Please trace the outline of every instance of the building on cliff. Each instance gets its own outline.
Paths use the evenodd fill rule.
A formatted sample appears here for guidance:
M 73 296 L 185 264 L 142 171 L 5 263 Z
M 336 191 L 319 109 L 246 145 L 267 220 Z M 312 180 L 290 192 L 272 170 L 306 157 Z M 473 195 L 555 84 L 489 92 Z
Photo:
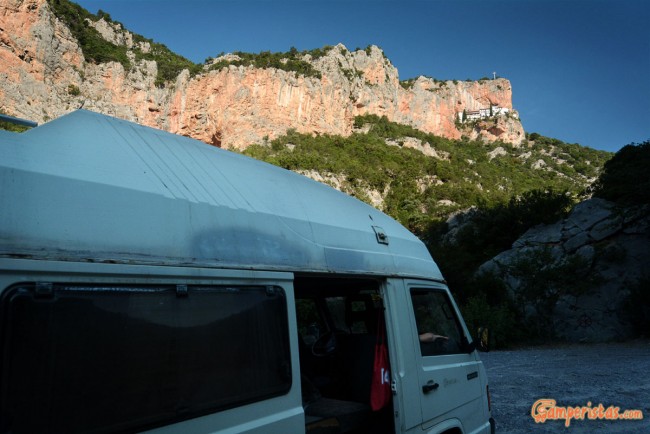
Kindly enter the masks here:
M 495 116 L 504 116 L 509 114 L 516 119 L 518 119 L 518 114 L 506 107 L 501 107 L 497 105 L 492 105 L 488 108 L 481 108 L 477 110 L 465 110 L 457 112 L 458 121 L 462 122 L 478 120 L 487 118 Z

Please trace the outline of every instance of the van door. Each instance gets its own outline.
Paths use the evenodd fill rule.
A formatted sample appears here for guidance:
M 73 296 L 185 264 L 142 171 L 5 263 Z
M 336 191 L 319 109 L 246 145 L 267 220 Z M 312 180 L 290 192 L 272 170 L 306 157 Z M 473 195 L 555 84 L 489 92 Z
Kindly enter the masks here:
M 419 281 L 405 281 L 407 308 L 414 344 L 417 375 L 417 390 L 411 392 L 419 395 L 422 428 L 427 429 L 435 425 L 442 424 L 446 429 L 456 425 L 464 432 L 473 432 L 486 422 L 487 418 L 483 403 L 482 378 L 485 374 L 475 351 L 469 351 L 466 328 L 460 318 L 460 314 L 445 285 Z

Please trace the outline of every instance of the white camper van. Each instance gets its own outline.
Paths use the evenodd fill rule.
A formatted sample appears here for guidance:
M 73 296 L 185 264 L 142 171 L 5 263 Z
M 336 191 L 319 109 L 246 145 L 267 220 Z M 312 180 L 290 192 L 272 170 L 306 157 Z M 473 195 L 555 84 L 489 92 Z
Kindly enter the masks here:
M 294 433 L 494 433 L 486 374 L 464 322 L 438 268 L 421 242 L 395 221 L 370 206 L 300 175 L 186 138 L 87 111 L 80 110 L 23 133 L 0 132 L 0 433 L 85 433 L 140 432 L 289 434 Z M 377 373 L 379 344 L 386 343 L 388 359 Z M 381 386 L 390 390 L 378 408 L 370 405 Z

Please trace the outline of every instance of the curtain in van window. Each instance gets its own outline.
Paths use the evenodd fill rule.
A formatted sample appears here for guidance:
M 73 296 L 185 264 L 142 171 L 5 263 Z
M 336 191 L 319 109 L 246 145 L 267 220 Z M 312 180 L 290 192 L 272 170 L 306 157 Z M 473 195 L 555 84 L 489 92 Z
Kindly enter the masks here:
M 285 295 L 279 287 L 185 287 L 179 292 L 176 287 L 103 287 L 55 286 L 50 293 L 37 293 L 32 285 L 23 285 L 9 291 L 2 301 L 2 348 L 0 387 L 0 432 L 92 432 L 132 431 L 165 424 L 287 393 L 292 385 Z

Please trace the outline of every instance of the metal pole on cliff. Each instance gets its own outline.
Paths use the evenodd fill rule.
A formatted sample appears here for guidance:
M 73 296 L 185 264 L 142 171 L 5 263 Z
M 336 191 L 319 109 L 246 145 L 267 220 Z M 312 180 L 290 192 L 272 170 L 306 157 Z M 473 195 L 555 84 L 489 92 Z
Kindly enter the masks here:
M 495 81 L 496 77 L 496 72 L 493 72 L 493 78 Z

